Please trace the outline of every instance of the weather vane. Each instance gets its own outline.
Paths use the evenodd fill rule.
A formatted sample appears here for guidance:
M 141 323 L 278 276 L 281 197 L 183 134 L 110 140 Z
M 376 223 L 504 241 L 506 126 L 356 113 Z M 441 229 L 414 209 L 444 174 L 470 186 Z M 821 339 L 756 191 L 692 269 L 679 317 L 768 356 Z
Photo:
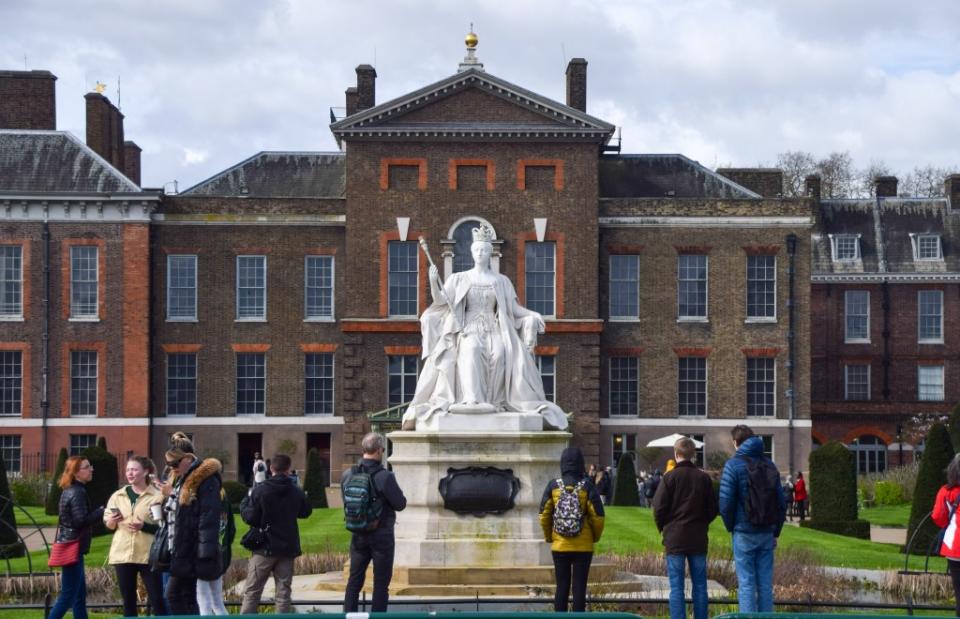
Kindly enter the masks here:
M 98 80 L 95 85 L 94 90 L 97 94 L 101 94 L 102 95 L 106 90 L 107 86 L 103 83 Z

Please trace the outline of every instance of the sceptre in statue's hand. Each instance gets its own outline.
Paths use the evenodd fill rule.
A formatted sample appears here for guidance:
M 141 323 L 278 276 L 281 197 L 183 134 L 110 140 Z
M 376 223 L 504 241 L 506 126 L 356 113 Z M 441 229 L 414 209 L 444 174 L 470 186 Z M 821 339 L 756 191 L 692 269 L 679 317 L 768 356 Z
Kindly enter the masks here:
M 436 301 L 441 301 L 453 309 L 453 305 L 443 289 L 443 283 L 440 279 L 439 272 L 430 254 L 427 242 L 423 236 L 419 236 L 418 242 L 426 257 L 430 266 L 429 274 L 432 293 Z

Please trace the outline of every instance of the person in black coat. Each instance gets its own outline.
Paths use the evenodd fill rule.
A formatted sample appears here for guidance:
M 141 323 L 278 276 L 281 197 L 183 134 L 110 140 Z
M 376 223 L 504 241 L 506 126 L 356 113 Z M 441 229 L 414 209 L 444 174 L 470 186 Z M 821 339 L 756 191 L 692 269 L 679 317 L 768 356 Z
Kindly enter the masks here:
M 221 508 L 221 463 L 215 459 L 200 460 L 194 453 L 192 442 L 179 431 L 171 439 L 171 447 L 166 453 L 166 463 L 174 472 L 176 477 L 172 484 L 166 484 L 162 489 L 168 497 L 164 505 L 164 513 L 170 532 L 170 578 L 165 593 L 170 613 L 176 615 L 199 615 L 196 579 L 211 581 L 221 577 L 222 560 L 219 539 Z
M 278 614 L 291 612 L 291 591 L 295 558 L 302 554 L 297 519 L 309 518 L 312 508 L 303 492 L 288 474 L 291 467 L 291 458 L 284 454 L 277 454 L 271 460 L 271 475 L 262 483 L 255 486 L 241 504 L 241 516 L 244 522 L 251 526 L 266 530 L 266 545 L 254 551 L 248 563 L 241 614 L 256 614 L 265 584 L 272 573 L 275 581 L 275 607 Z

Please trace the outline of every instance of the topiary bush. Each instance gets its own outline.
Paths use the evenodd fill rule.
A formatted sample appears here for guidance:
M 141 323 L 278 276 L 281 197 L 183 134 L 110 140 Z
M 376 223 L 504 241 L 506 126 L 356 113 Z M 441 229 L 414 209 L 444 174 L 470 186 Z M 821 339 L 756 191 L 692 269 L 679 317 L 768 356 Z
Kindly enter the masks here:
M 118 473 L 118 463 L 116 457 L 100 447 L 96 446 L 84 450 L 81 455 L 88 460 L 94 469 L 93 479 L 86 484 L 87 495 L 91 506 L 95 509 L 101 506 L 105 506 L 109 498 L 119 488 Z M 111 532 L 101 522 L 94 526 L 94 535 L 103 535 Z
M 247 494 L 250 489 L 243 483 L 235 481 L 224 481 L 222 485 L 225 494 L 228 501 L 236 508 Z
M 902 488 L 897 484 L 893 482 L 880 480 L 874 484 L 874 495 L 873 499 L 874 505 L 899 505 L 906 502 L 904 498 Z
M 316 508 L 327 508 L 326 491 L 327 482 L 322 460 L 319 451 L 315 448 L 309 450 L 307 457 L 307 465 L 303 481 L 303 489 L 311 505 Z
M 625 453 L 621 455 L 618 463 L 612 504 L 619 506 L 639 506 L 640 502 L 636 475 L 632 458 L 630 454 Z
M 939 534 L 939 528 L 930 520 L 925 518 L 932 509 L 937 492 L 946 482 L 946 468 L 954 457 L 954 451 L 949 432 L 944 425 L 937 423 L 930 427 L 926 439 L 926 447 L 921 461 L 914 492 L 907 534 L 907 541 L 912 553 L 925 555 Z
M 809 480 L 810 486 L 811 520 L 800 524 L 815 529 L 838 534 L 866 539 L 870 539 L 870 526 L 868 521 L 858 519 L 857 482 L 854 454 L 838 441 L 832 441 L 810 453 L 809 463 L 810 467 Z
M 23 557 L 25 550 L 24 546 L 20 541 L 17 529 L 15 507 L 10 490 L 4 461 L 0 457 L 0 558 Z
M 96 446 L 104 451 L 108 451 L 107 446 L 106 437 L 102 435 L 98 437 L 96 442 Z
M 58 515 L 59 511 L 59 501 L 63 490 L 59 487 L 59 480 L 63 473 L 68 456 L 68 452 L 66 448 L 62 448 L 59 452 L 55 469 L 50 485 L 45 502 L 45 513 L 48 515 Z

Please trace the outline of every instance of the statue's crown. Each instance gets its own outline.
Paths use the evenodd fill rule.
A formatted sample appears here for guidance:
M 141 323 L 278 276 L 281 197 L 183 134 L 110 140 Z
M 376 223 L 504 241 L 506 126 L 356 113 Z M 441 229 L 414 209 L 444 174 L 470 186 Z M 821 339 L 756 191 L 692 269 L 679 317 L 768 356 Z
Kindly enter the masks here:
M 473 242 L 483 241 L 484 242 L 491 242 L 496 239 L 493 229 L 489 226 L 485 224 L 482 224 L 478 227 L 472 229 Z

